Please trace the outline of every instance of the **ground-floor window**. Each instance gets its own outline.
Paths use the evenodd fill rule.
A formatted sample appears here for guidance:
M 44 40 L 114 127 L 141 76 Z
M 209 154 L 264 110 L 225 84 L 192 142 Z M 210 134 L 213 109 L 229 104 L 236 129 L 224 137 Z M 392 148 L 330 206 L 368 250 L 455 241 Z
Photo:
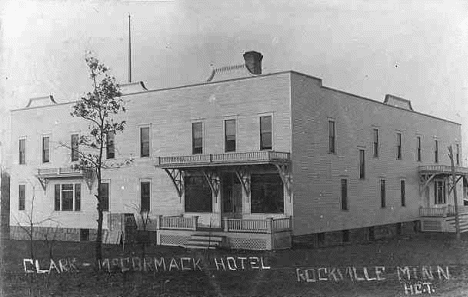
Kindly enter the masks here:
M 81 197 L 81 184 L 77 183 L 75 184 L 71 183 L 69 184 L 56 184 L 54 194 L 55 198 L 54 207 L 55 211 L 80 211 Z
M 284 200 L 283 183 L 281 177 L 276 173 L 264 173 L 260 174 L 251 174 L 251 213 L 284 213 Z
M 434 183 L 434 188 L 435 204 L 445 204 L 446 202 L 446 193 L 445 182 L 442 180 L 436 180 Z
M 211 189 L 205 177 L 201 175 L 192 175 L 184 177 L 185 195 L 185 212 L 212 212 L 212 196 Z

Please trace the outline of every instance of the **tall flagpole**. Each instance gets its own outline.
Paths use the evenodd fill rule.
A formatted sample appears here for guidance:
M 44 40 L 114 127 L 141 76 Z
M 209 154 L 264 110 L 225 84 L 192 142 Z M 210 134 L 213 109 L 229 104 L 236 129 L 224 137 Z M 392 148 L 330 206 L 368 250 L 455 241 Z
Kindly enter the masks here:
M 131 24 L 130 13 L 128 16 L 128 37 L 129 35 L 128 44 L 128 81 L 130 84 L 132 80 L 131 73 Z

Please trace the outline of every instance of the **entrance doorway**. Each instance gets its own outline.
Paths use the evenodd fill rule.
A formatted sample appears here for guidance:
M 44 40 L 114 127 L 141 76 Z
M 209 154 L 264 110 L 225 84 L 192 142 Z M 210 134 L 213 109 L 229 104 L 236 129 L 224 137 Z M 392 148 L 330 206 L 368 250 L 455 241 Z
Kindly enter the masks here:
M 231 172 L 226 173 L 222 174 L 222 198 L 222 209 L 223 215 L 232 218 L 240 218 L 242 214 L 242 187 L 235 173 Z

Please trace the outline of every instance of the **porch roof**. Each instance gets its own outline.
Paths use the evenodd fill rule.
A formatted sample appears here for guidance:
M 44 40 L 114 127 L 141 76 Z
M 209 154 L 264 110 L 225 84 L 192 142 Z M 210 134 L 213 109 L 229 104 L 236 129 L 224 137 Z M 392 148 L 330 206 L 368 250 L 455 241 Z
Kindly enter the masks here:
M 256 151 L 254 152 L 241 152 L 212 154 L 200 154 L 180 156 L 172 156 L 158 157 L 155 166 L 165 169 L 178 168 L 182 169 L 186 168 L 207 167 L 220 166 L 258 165 L 265 164 L 290 164 L 290 153 L 271 151 Z
M 419 166 L 418 169 L 420 181 L 420 196 L 423 191 L 427 188 L 432 180 L 437 177 L 446 177 L 451 176 L 452 172 L 451 166 L 447 165 L 427 165 L 423 166 Z M 455 175 L 457 176 L 456 183 L 463 177 L 468 177 L 468 167 L 455 166 Z M 453 189 L 453 184 L 449 184 L 449 194 Z
M 40 183 L 44 191 L 46 190 L 47 186 L 49 180 L 60 179 L 66 179 L 73 178 L 84 179 L 87 184 L 89 189 L 91 189 L 94 179 L 94 174 L 92 171 L 88 170 L 75 169 L 70 167 L 62 167 L 58 168 L 39 168 L 37 172 L 36 177 Z

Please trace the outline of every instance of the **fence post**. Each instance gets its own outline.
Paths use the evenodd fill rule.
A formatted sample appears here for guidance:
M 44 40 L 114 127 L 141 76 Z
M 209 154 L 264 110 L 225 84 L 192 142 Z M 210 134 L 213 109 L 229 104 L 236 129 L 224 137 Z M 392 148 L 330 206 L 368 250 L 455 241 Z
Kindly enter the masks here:
M 228 219 L 227 217 L 223 217 L 222 221 L 223 221 L 224 232 L 229 232 Z
M 266 220 L 267 224 L 267 233 L 272 234 L 273 232 L 272 233 L 273 229 L 273 218 L 270 217 L 266 219 L 267 221 Z

